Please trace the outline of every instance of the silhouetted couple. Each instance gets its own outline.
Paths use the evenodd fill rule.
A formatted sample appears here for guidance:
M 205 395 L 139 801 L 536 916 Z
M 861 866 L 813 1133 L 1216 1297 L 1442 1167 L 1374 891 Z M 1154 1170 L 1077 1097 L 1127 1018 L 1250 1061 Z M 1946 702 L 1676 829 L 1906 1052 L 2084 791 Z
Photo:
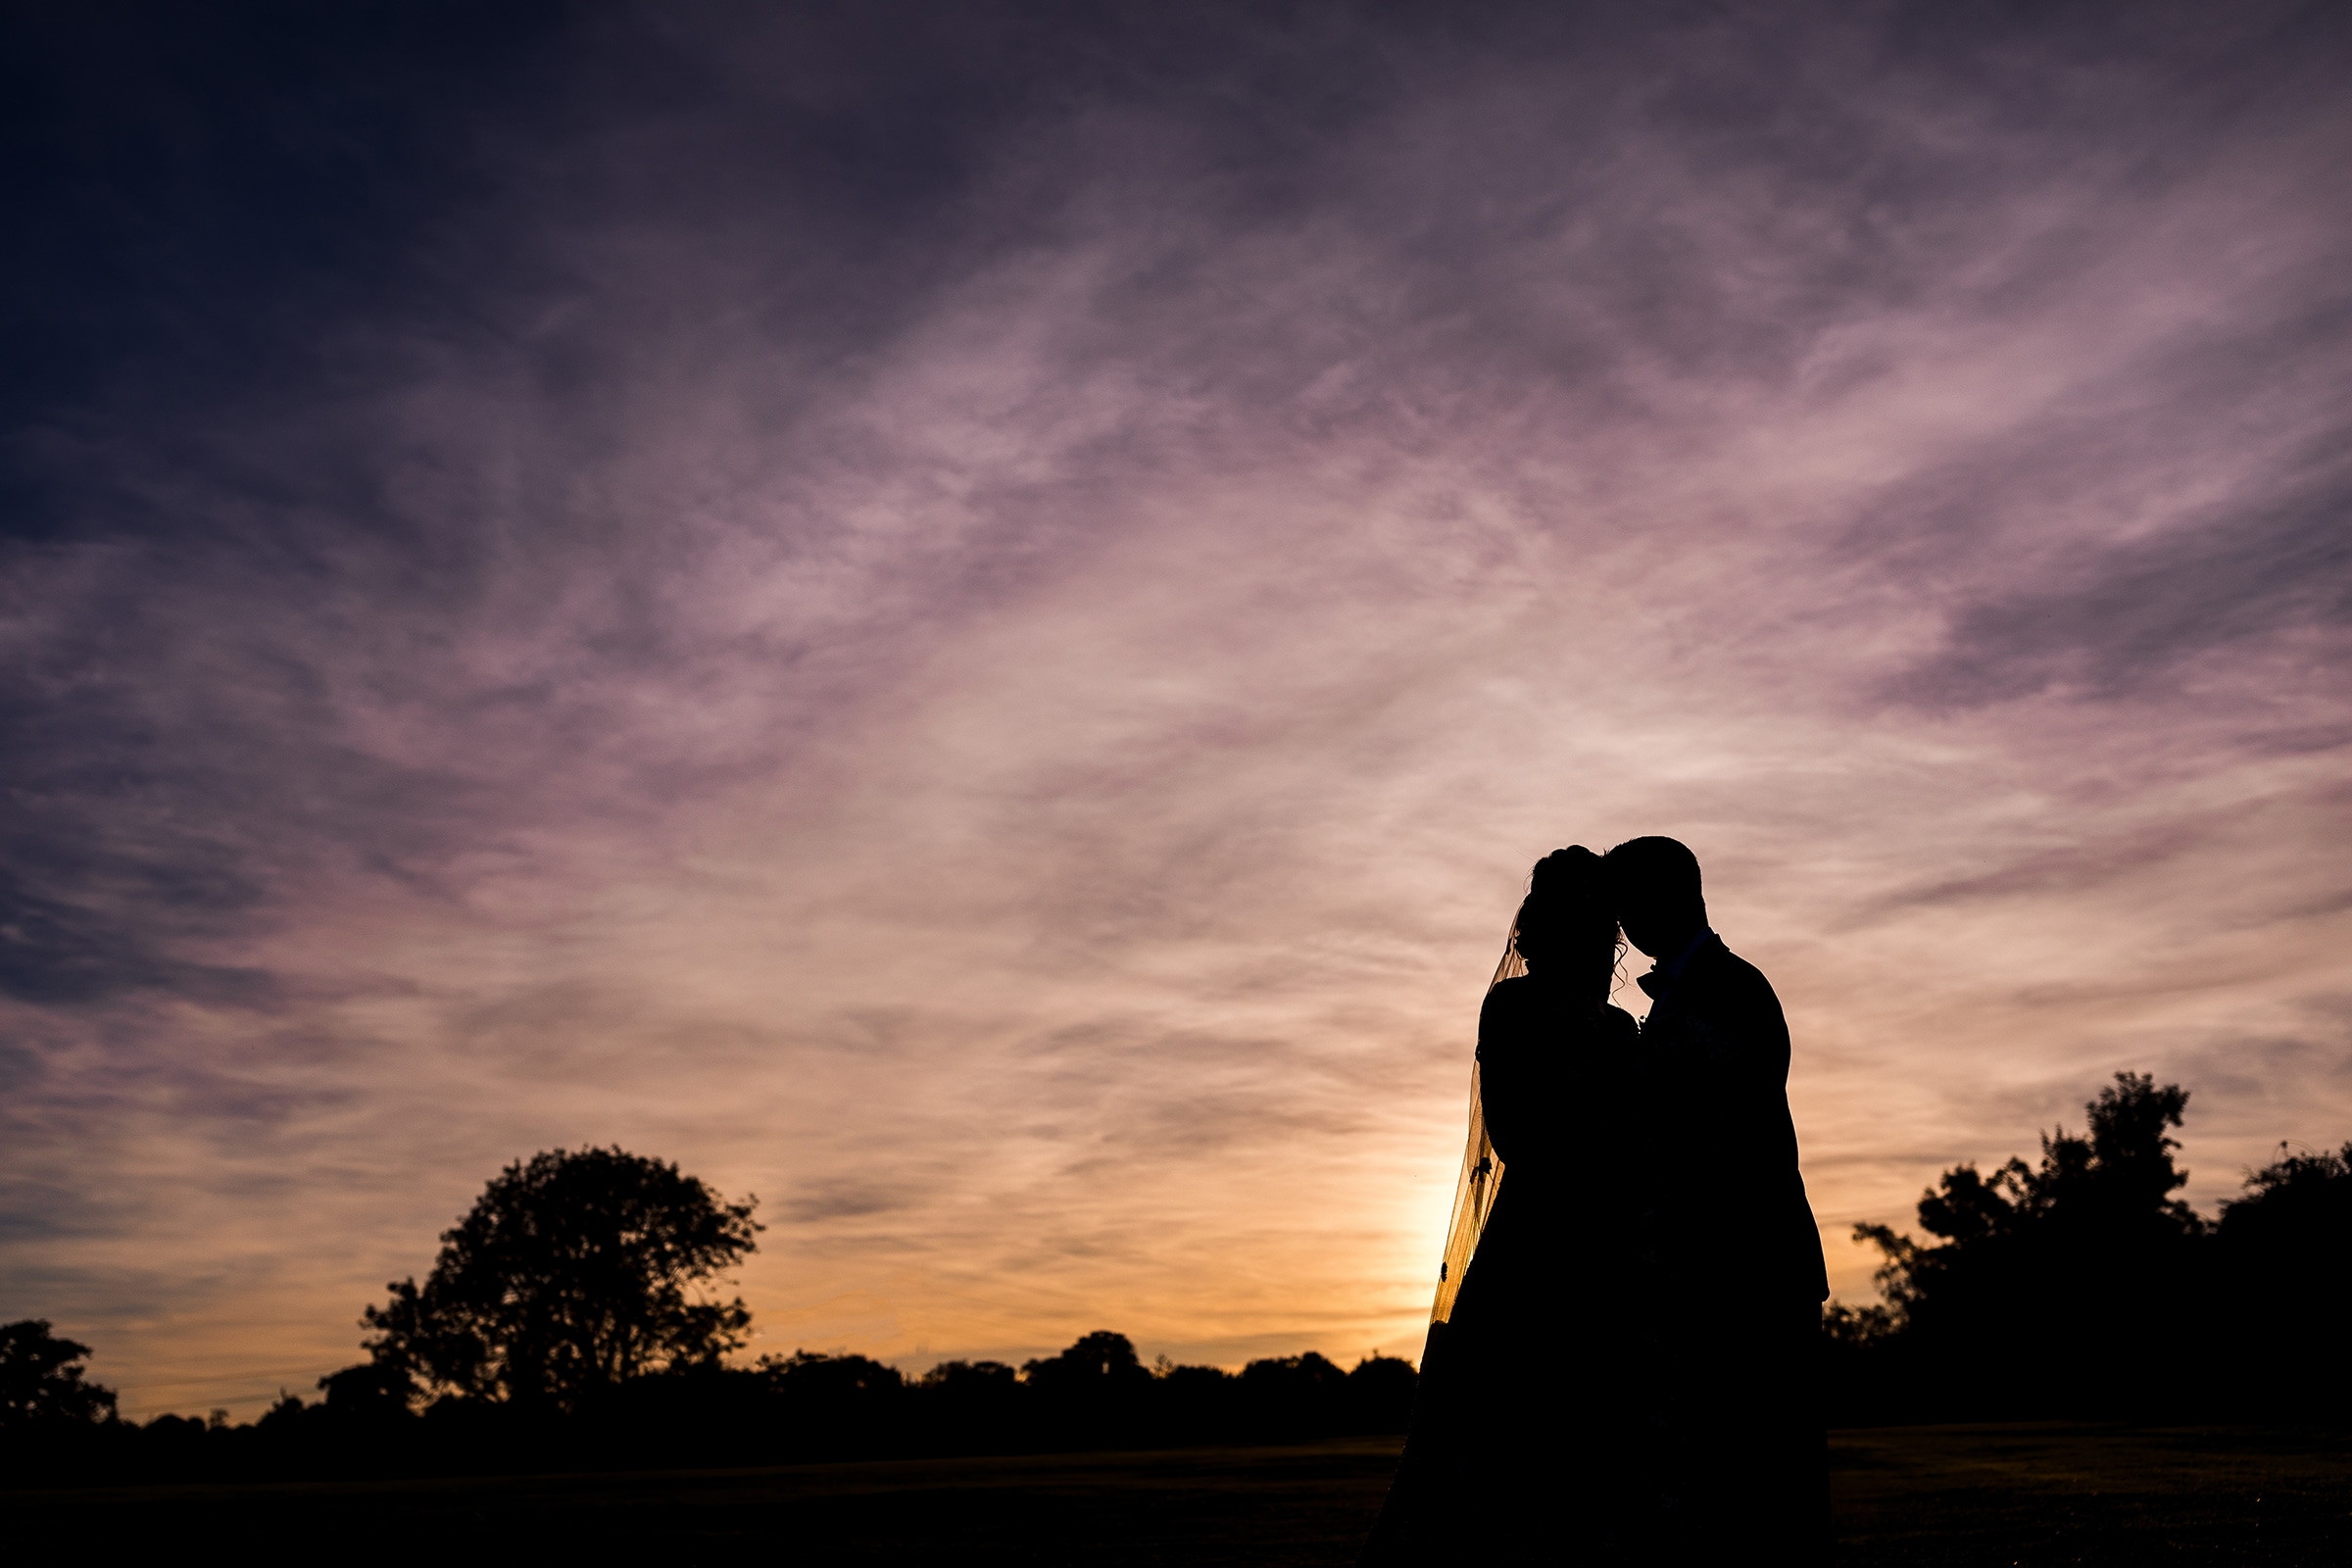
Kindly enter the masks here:
M 1636 838 L 1601 857 L 1571 847 L 1539 862 L 1481 1014 L 1470 1136 L 1410 1439 L 1365 1560 L 1562 1563 L 1800 1563 L 1827 1556 L 1826 1452 L 1813 1373 L 1827 1282 L 1786 1096 L 1790 1037 L 1772 986 L 1709 928 L 1696 858 L 1678 840 Z M 1638 981 L 1653 1002 L 1642 1026 L 1610 1002 L 1622 931 L 1655 965 Z

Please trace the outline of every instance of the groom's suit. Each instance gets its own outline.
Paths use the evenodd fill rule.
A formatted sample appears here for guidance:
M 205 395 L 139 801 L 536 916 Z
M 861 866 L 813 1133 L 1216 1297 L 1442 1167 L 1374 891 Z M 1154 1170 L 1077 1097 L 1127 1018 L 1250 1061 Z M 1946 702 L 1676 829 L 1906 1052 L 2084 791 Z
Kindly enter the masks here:
M 1643 1076 L 1662 1138 L 1650 1223 L 1669 1376 L 1663 1394 L 1666 1490 L 1690 1560 L 1799 1561 L 1816 1557 L 1827 1545 L 1826 1453 L 1818 1407 L 1819 1304 L 1828 1295 L 1822 1249 L 1803 1184 L 1786 1088 L 1791 1049 L 1784 1013 L 1766 977 L 1707 932 L 1639 981 L 1655 1003 L 1641 1034 Z
M 1704 1271 L 1691 1285 L 1719 1298 L 1819 1302 L 1829 1296 L 1821 1245 L 1799 1168 L 1797 1143 L 1785 1090 L 1791 1054 L 1788 1031 L 1777 996 L 1760 970 L 1734 955 L 1712 931 L 1702 933 L 1690 950 L 1638 980 L 1655 1003 L 1642 1032 L 1642 1051 L 1651 1102 L 1672 1133 L 1662 1174 L 1661 1241 L 1666 1250 Z

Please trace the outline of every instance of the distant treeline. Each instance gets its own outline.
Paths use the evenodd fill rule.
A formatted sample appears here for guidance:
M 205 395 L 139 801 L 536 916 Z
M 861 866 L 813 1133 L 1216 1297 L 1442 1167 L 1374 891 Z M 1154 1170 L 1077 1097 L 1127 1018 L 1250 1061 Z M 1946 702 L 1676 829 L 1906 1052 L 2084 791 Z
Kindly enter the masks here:
M 288 1396 L 250 1425 L 168 1415 L 140 1424 L 92 1416 L 36 1423 L 18 1422 L 6 1468 L 9 1483 L 258 1479 L 755 1464 L 858 1457 L 1286 1442 L 1342 1434 L 1402 1432 L 1409 1419 L 1416 1379 L 1411 1362 L 1374 1354 L 1348 1371 L 1317 1353 L 1253 1361 L 1238 1374 L 1206 1365 L 1141 1365 L 1127 1337 L 1102 1331 L 1085 1336 L 1060 1354 L 1025 1363 L 949 1361 L 914 1379 L 862 1355 L 800 1352 L 744 1369 L 706 1363 L 648 1374 L 598 1389 L 572 1404 L 446 1396 L 418 1409 L 408 1387 L 369 1363 L 324 1378 L 323 1399 Z
M 288 1395 L 252 1424 L 166 1415 L 139 1425 L 117 1419 L 114 1393 L 83 1378 L 88 1347 L 55 1337 L 40 1319 L 0 1327 L 0 1475 L 18 1481 L 381 1475 L 743 1464 L 852 1457 L 1280 1441 L 1404 1430 L 1417 1378 L 1409 1361 L 1374 1355 L 1346 1371 L 1317 1352 L 1250 1362 L 1238 1375 L 1207 1365 L 1143 1365 L 1126 1336 L 1102 1331 L 1018 1368 L 996 1361 L 946 1361 L 915 1379 L 862 1355 L 798 1353 L 730 1365 L 749 1339 L 751 1315 L 741 1298 L 719 1299 L 711 1288 L 757 1247 L 753 1201 L 728 1202 L 674 1165 L 613 1149 L 546 1152 L 506 1168 L 449 1232 L 426 1279 L 391 1283 L 387 1300 L 363 1312 L 368 1360 L 319 1380 L 320 1399 Z
M 2208 1220 L 2176 1196 L 2187 1178 L 2173 1159 L 2189 1094 L 2143 1075 L 2122 1074 L 2086 1107 L 2087 1131 L 2044 1134 L 2038 1163 L 2013 1158 L 1988 1175 L 1968 1164 L 1947 1171 L 1917 1206 L 1925 1242 L 1884 1226 L 1857 1226 L 1856 1239 L 1879 1248 L 1885 1304 L 1826 1312 L 1826 1380 L 1832 1419 L 1848 1425 L 1902 1420 L 2082 1416 L 2149 1419 L 2209 1415 L 2340 1421 L 2352 1384 L 2352 1142 L 2335 1152 L 2290 1152 L 2246 1177 L 2241 1193 Z
M 1125 1336 L 1101 1332 L 1025 1365 L 951 1360 L 914 1379 L 863 1356 L 807 1353 L 734 1366 L 751 1319 L 742 1301 L 710 1298 L 708 1285 L 755 1248 L 751 1202 L 727 1203 L 674 1167 L 611 1149 L 547 1152 L 506 1170 L 444 1243 L 426 1282 L 403 1281 L 364 1316 L 369 1359 L 321 1380 L 322 1398 L 288 1396 L 253 1424 L 164 1415 L 141 1425 L 117 1419 L 115 1394 L 83 1377 L 89 1350 L 31 1319 L 0 1327 L 0 1484 L 730 1465 L 846 1457 L 1265 1442 L 1405 1430 L 1417 1381 L 1410 1362 L 1375 1354 L 1347 1371 L 1317 1353 L 1253 1361 L 1237 1375 L 1212 1366 L 1142 1365 Z M 2352 1395 L 2352 1151 L 2281 1152 L 2210 1221 L 2176 1197 L 2187 1179 L 2174 1161 L 2188 1094 L 2125 1073 L 2088 1104 L 2086 1132 L 2045 1134 L 2038 1162 L 1950 1169 L 1918 1204 L 1926 1242 L 1879 1225 L 1856 1228 L 1881 1252 L 1884 1304 L 1825 1309 L 1821 1390 L 1833 1424 L 2044 1416 L 2339 1418 Z M 1562 1342 L 1560 1356 L 1611 1356 L 1618 1347 Z

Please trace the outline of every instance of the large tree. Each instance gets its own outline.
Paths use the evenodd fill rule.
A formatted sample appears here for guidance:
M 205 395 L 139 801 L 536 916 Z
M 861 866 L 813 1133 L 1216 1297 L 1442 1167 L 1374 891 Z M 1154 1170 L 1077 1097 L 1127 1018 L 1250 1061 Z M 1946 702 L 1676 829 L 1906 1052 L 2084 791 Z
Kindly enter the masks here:
M 24 1319 L 0 1326 L 0 1428 L 16 1429 L 61 1423 L 90 1423 L 113 1417 L 118 1396 L 112 1389 L 86 1381 L 82 1362 L 93 1352 L 87 1345 L 53 1336 L 49 1319 Z
M 700 1299 L 697 1294 L 755 1249 L 754 1200 L 728 1203 L 675 1166 L 614 1149 L 547 1152 L 506 1168 L 458 1226 L 446 1232 L 433 1269 L 421 1288 L 412 1279 L 389 1286 L 391 1300 L 365 1312 L 366 1347 L 377 1363 L 415 1380 L 422 1391 L 570 1408 L 589 1393 L 651 1372 L 714 1362 L 745 1342 L 750 1316 L 742 1300 Z
M 1927 1245 L 1881 1225 L 1856 1226 L 1857 1239 L 1876 1244 L 1886 1259 L 1878 1276 L 1891 1307 L 1891 1316 L 1846 1315 L 1832 1332 L 1890 1331 L 1916 1375 L 1961 1401 L 1981 1400 L 2007 1410 L 2075 1406 L 2116 1408 L 2152 1401 L 2177 1392 L 2180 1353 L 2194 1304 L 2204 1222 L 2175 1195 L 2188 1178 L 2173 1163 L 2188 1092 L 2143 1075 L 2121 1073 L 2086 1107 L 2087 1133 L 2047 1133 L 2038 1166 L 2014 1157 L 1986 1177 L 1971 1164 L 1950 1169 L 1919 1201 L 1919 1221 L 1938 1242 Z

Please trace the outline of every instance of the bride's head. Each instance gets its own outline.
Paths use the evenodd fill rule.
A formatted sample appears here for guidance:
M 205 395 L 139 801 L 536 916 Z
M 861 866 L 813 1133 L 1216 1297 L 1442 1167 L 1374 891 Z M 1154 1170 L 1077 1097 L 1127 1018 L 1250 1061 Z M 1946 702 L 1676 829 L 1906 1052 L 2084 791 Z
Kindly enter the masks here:
M 1530 971 L 1591 991 L 1596 1000 L 1607 999 L 1622 945 L 1602 880 L 1600 857 L 1579 845 L 1547 855 L 1532 871 L 1529 890 L 1514 922 L 1514 943 Z

